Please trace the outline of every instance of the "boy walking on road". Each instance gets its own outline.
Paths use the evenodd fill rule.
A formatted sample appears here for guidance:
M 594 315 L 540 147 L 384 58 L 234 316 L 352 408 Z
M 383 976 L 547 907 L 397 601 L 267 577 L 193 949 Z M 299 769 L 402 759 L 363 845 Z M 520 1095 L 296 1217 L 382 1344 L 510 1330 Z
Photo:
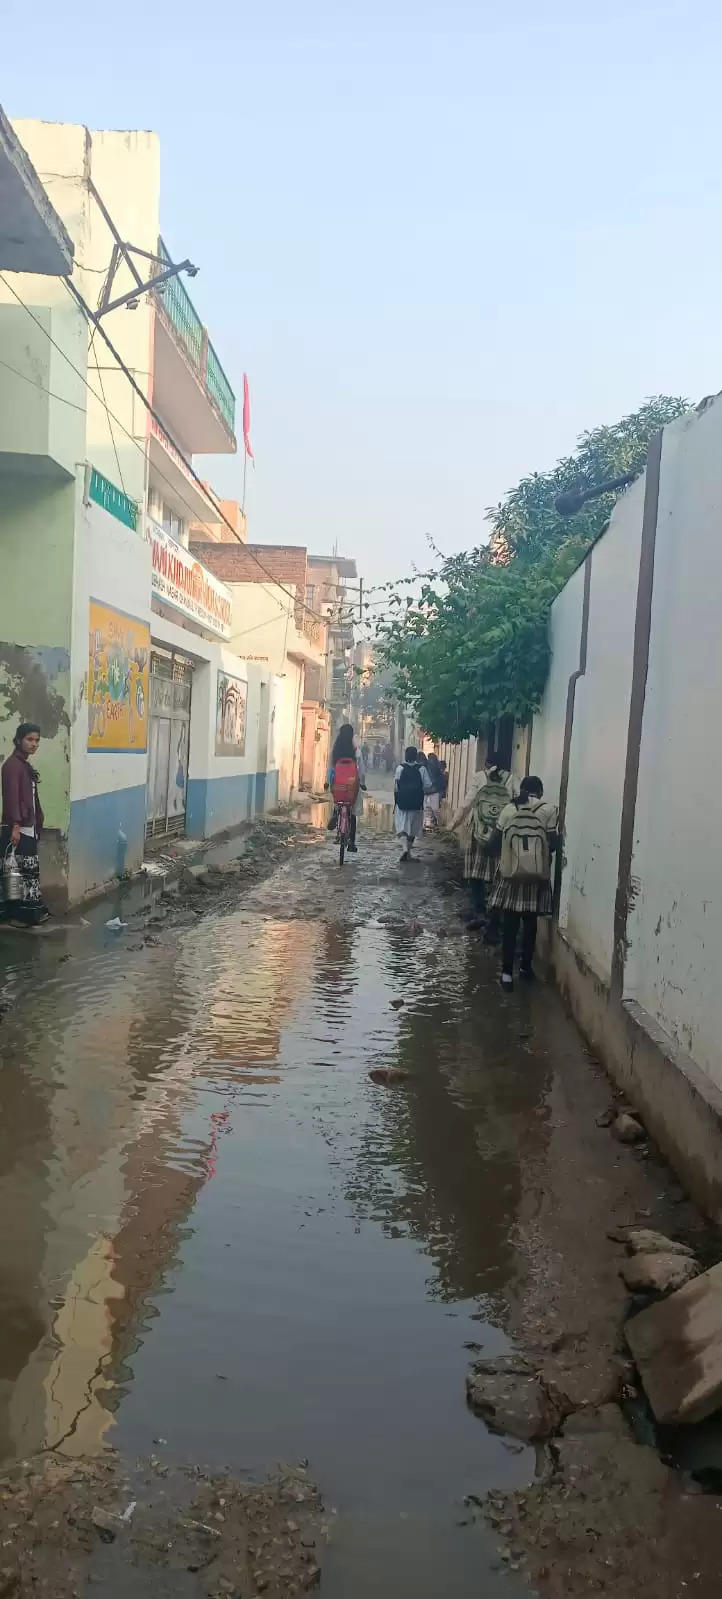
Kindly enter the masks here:
M 396 833 L 406 844 L 399 860 L 406 863 L 411 860 L 414 841 L 422 830 L 425 794 L 432 792 L 432 781 L 426 767 L 419 764 L 417 747 L 411 746 L 406 748 L 404 762 L 398 765 L 395 772 L 395 811 L 394 816 Z

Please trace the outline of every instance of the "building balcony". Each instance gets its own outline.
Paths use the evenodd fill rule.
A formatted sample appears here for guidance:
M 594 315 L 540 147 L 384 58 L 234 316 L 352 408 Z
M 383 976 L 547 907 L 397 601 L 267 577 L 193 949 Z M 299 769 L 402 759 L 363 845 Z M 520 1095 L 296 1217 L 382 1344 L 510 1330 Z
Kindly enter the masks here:
M 204 326 L 180 277 L 176 276 L 167 281 L 153 296 L 156 311 L 153 383 L 153 404 L 163 417 L 174 437 L 187 453 L 235 453 L 235 396 Z M 167 263 L 171 259 L 161 239 L 158 247 L 160 260 Z
M 69 235 L 49 199 L 26 152 L 0 107 L 0 268 L 16 272 L 49 275 L 68 275 L 72 269 L 74 247 Z
M 304 609 L 293 617 L 292 623 L 287 642 L 287 652 L 290 658 L 312 666 L 325 667 L 327 641 L 325 623 Z
M 218 520 L 218 510 L 212 498 L 201 490 L 189 472 L 183 457 L 176 451 L 151 415 L 149 419 L 149 485 L 157 489 L 162 498 L 169 502 L 181 520 L 188 525 L 194 521 L 212 526 Z

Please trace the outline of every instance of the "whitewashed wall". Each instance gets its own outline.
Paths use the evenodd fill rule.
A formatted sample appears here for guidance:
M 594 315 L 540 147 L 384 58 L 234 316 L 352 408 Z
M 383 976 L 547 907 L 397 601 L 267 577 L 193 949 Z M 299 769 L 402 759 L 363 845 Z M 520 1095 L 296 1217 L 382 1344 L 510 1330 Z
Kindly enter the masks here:
M 722 401 L 718 398 L 700 414 L 694 411 L 664 433 L 648 675 L 643 725 L 632 871 L 635 893 L 627 929 L 630 946 L 624 987 L 722 1089 L 722 990 L 720 979 L 722 940 L 722 847 L 720 839 L 722 660 L 721 594 L 722 589 Z
M 273 767 L 278 770 L 278 797 L 280 804 L 288 803 L 293 790 L 298 787 L 301 735 L 301 708 L 303 696 L 303 666 L 286 657 L 286 671 L 273 679 L 272 719 L 273 733 Z
M 77 490 L 71 657 L 70 812 L 68 876 L 70 897 L 76 899 L 121 872 L 136 870 L 142 860 L 143 848 L 147 759 L 145 750 L 130 752 L 88 751 L 87 683 L 89 660 L 89 607 L 91 598 L 144 622 L 150 622 L 150 548 L 140 536 L 95 503 L 84 504 L 82 473 Z
M 153 611 L 151 620 L 153 640 L 193 658 L 193 670 L 186 820 L 189 836 L 210 837 L 276 805 L 278 796 L 278 779 L 274 771 L 267 773 L 266 752 L 259 749 L 263 688 L 273 677 L 266 664 L 246 662 L 224 643 L 191 632 Z M 216 755 L 215 741 L 218 670 L 247 683 L 245 750 L 242 755 Z
M 722 992 L 718 979 L 722 929 L 722 851 L 719 846 L 717 793 L 722 779 L 722 755 L 716 731 L 722 699 L 722 635 L 719 598 L 722 590 L 722 402 L 719 398 L 663 430 L 650 641 L 640 752 L 623 997 L 636 1002 L 673 1044 L 684 1050 L 718 1088 L 722 1088 Z M 606 984 L 611 976 L 623 784 L 626 763 L 635 619 L 645 481 L 641 479 L 619 500 L 608 529 L 592 551 L 587 669 L 577 684 L 571 750 L 559 927 L 569 944 Z M 532 733 L 532 764 L 549 784 L 561 766 L 568 681 L 577 664 L 584 572 L 578 571 L 554 604 L 551 617 L 552 667 L 543 703 Z
M 570 677 L 579 667 L 584 588 L 584 569 L 583 565 L 573 575 L 552 607 L 550 626 L 551 664 L 541 707 L 533 722 L 531 745 L 530 770 L 541 777 L 548 796 L 554 803 L 558 802 L 562 765 L 567 701 Z
M 607 982 L 611 975 L 614 906 L 618 871 L 620 818 L 625 765 L 644 487 L 642 477 L 618 500 L 607 531 L 594 547 L 591 558 L 591 587 L 586 672 L 577 682 L 570 761 L 564 851 L 566 860 L 559 911 L 559 926 L 597 974 Z M 564 711 L 558 706 L 563 738 Z

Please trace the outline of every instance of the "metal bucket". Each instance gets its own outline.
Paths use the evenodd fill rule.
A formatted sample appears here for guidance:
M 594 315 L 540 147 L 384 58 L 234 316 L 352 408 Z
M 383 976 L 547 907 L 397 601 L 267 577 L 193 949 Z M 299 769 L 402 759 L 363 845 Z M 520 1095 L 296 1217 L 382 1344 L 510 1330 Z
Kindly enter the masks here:
M 21 900 L 23 896 L 23 879 L 17 863 L 17 859 L 14 846 L 10 844 L 5 853 L 2 870 L 2 878 L 5 901 L 14 902 Z

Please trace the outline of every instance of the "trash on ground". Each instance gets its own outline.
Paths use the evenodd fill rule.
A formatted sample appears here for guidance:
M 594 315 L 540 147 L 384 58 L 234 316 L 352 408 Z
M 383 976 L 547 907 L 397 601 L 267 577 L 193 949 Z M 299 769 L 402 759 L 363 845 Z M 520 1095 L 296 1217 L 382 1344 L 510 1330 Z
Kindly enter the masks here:
M 113 1541 L 121 1529 L 121 1520 L 120 1516 L 97 1505 L 92 1508 L 91 1517 L 92 1524 L 100 1533 L 104 1541 Z
M 404 1068 L 388 1067 L 378 1067 L 370 1070 L 368 1074 L 370 1079 L 376 1084 L 386 1086 L 393 1086 L 401 1083 L 408 1079 L 409 1074 Z

